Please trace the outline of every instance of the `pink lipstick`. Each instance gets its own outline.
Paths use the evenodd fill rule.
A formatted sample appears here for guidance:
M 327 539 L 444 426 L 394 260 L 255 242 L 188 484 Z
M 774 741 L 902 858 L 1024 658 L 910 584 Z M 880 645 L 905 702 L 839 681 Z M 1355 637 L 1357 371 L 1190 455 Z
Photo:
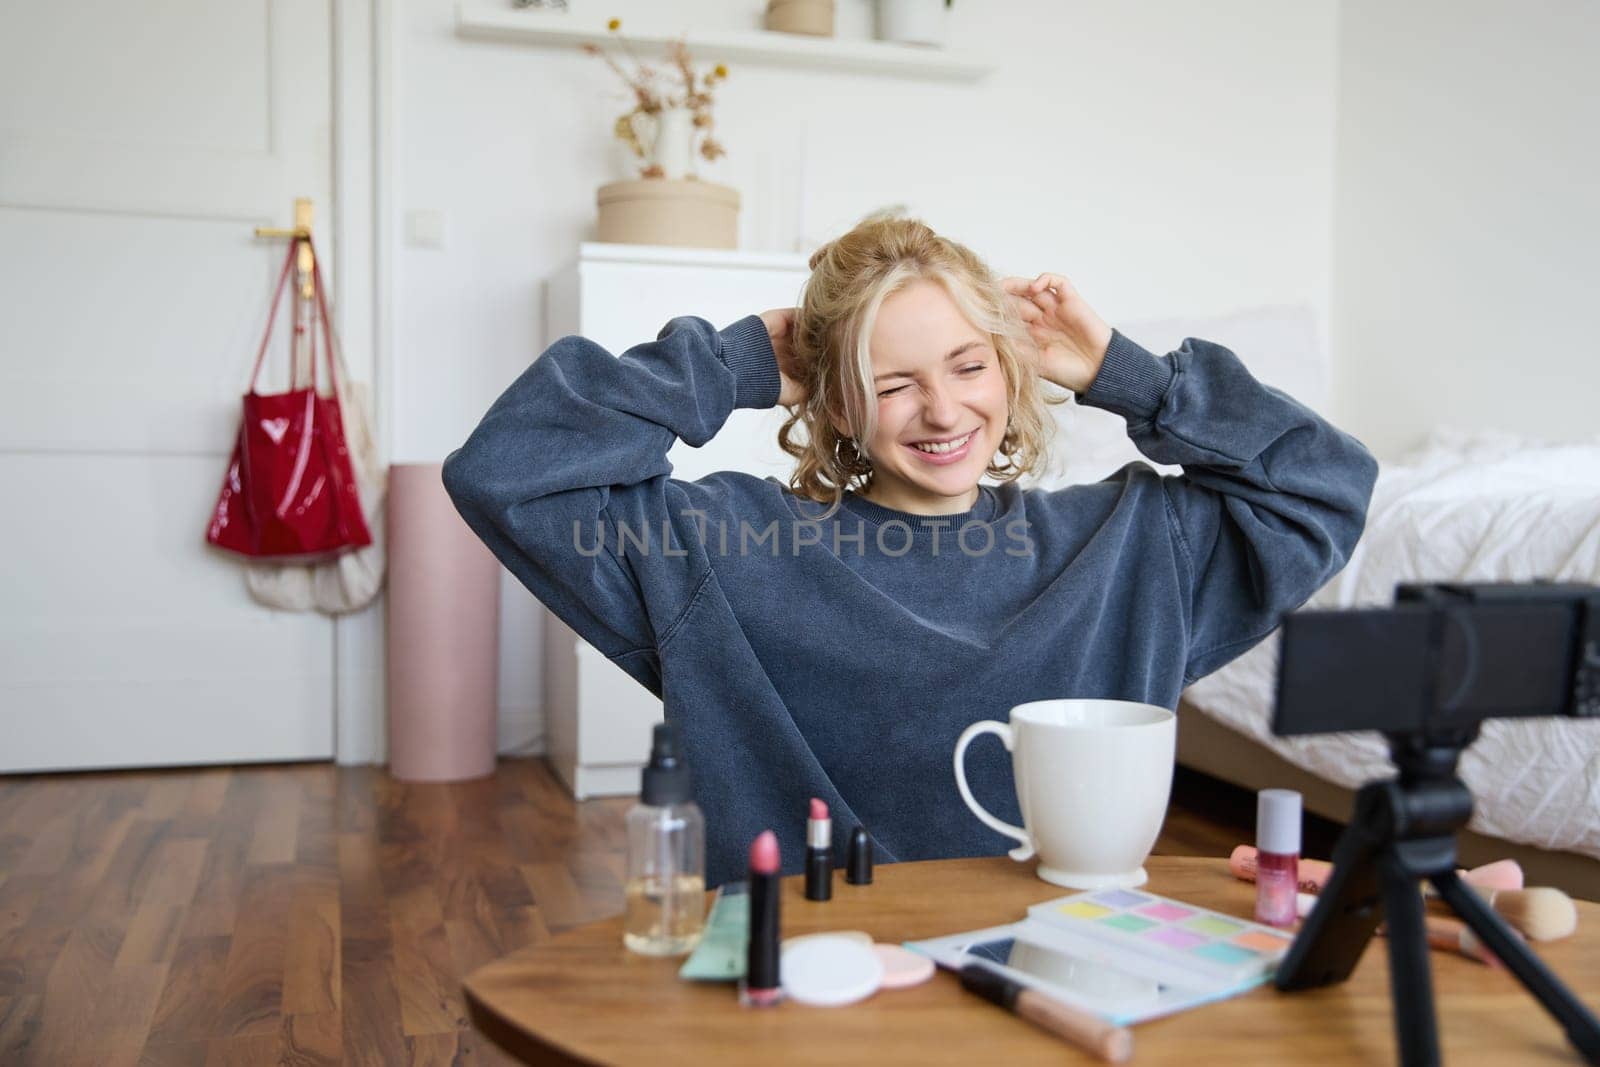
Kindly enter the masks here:
M 746 973 L 739 986 L 741 1004 L 748 1007 L 765 1007 L 778 1004 L 783 998 L 780 977 L 780 853 L 774 831 L 766 830 L 756 837 L 749 850 L 749 897 L 750 921 Z
M 819 798 L 811 798 L 807 827 L 807 845 L 805 875 L 805 898 L 812 901 L 826 901 L 832 898 L 832 884 L 831 821 L 826 803 Z

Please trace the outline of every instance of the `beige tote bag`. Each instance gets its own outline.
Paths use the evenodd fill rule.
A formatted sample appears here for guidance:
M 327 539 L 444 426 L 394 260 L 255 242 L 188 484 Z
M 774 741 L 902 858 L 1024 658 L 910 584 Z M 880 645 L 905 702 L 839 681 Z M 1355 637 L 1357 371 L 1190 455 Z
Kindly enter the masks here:
M 387 473 L 379 458 L 371 426 L 370 388 L 364 383 L 352 382 L 336 342 L 333 362 L 343 410 L 345 432 L 364 516 L 372 538 L 371 544 L 318 565 L 251 563 L 246 566 L 246 586 L 254 600 L 269 607 L 296 612 L 317 611 L 334 616 L 360 610 L 372 602 L 382 587 L 386 568 L 386 525 L 384 519 Z

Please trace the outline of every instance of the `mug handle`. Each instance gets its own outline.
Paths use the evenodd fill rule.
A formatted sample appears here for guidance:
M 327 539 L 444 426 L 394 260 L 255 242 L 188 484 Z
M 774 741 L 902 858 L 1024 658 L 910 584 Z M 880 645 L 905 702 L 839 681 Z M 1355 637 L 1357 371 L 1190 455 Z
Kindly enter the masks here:
M 1010 850 L 1009 856 L 1016 861 L 1027 861 L 1035 855 L 1035 846 L 1025 830 L 1002 821 L 985 810 L 975 799 L 966 780 L 964 768 L 964 755 L 971 741 L 983 733 L 993 733 L 999 736 L 1008 752 L 1013 751 L 1014 735 L 1010 724 L 985 719 L 971 725 L 962 732 L 954 751 L 953 761 L 956 780 L 961 797 L 972 812 L 988 827 L 1021 843 L 1020 847 Z

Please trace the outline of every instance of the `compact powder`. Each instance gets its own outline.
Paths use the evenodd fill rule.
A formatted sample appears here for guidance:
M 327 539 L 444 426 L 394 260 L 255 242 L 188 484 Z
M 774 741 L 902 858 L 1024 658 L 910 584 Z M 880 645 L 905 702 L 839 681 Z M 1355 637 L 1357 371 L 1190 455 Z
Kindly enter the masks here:
M 896 945 L 881 943 L 874 945 L 874 950 L 884 965 L 883 987 L 887 989 L 904 988 L 920 984 L 932 978 L 935 972 L 935 965 L 931 959 Z
M 818 1006 L 841 1006 L 864 999 L 877 991 L 882 983 L 885 969 L 873 946 L 851 937 L 816 936 L 798 941 L 782 951 L 780 966 L 781 981 L 785 994 L 796 1002 Z

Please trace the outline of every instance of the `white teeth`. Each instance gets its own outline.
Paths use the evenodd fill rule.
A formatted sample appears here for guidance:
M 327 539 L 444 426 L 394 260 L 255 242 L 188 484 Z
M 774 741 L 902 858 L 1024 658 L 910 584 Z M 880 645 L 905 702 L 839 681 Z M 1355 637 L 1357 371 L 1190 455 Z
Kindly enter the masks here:
M 948 443 L 932 444 L 917 443 L 911 446 L 921 451 L 934 454 L 940 454 L 958 450 L 966 444 L 972 435 L 974 431 L 958 439 Z

